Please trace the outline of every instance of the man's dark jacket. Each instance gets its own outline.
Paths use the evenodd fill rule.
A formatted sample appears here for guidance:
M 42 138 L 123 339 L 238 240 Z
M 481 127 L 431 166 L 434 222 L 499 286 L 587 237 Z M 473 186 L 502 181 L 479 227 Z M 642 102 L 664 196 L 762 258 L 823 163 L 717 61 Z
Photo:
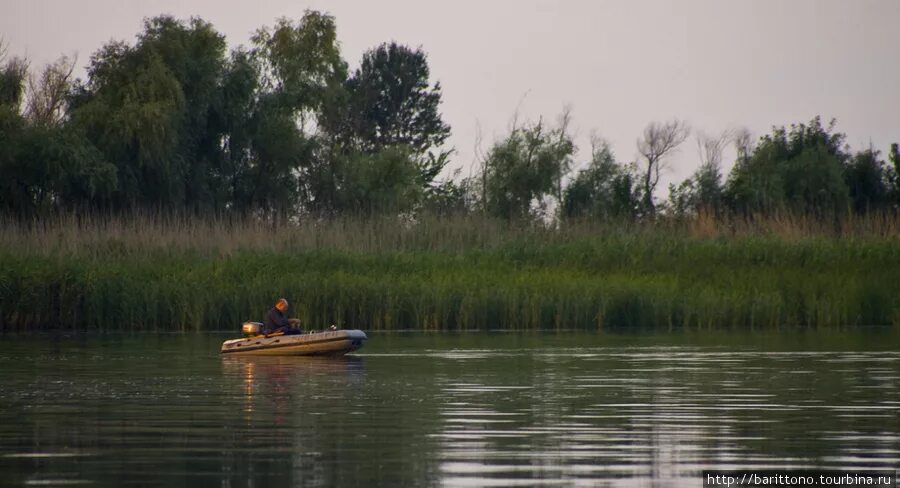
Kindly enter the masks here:
M 264 331 L 270 332 L 282 327 L 290 327 L 290 322 L 277 307 L 273 307 L 267 314 L 264 321 Z

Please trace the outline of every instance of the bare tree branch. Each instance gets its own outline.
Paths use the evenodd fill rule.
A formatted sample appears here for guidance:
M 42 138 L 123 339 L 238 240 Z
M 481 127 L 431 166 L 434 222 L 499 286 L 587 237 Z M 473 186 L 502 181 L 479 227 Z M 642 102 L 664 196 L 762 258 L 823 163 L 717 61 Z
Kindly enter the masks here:
M 728 144 L 734 137 L 731 131 L 726 130 L 715 136 L 708 135 L 701 132 L 697 134 L 697 143 L 700 160 L 702 167 L 720 168 L 724 151 Z
M 750 153 L 753 151 L 753 137 L 750 131 L 746 128 L 742 128 L 735 131 L 732 136 L 732 140 L 736 148 L 737 152 L 738 160 L 743 161 L 749 158 Z
M 562 111 L 558 118 L 558 145 L 563 145 L 570 141 L 569 129 L 572 119 L 572 109 L 571 105 L 565 105 Z M 559 165 L 556 177 L 556 195 L 557 205 L 562 206 L 562 197 L 563 191 L 562 182 L 564 175 L 571 169 L 571 165 L 570 161 L 566 160 Z
M 653 192 L 658 184 L 662 170 L 665 168 L 665 157 L 674 152 L 687 138 L 690 134 L 690 127 L 683 121 L 675 119 L 668 122 L 651 122 L 645 129 L 642 138 L 637 141 L 637 147 L 639 152 L 644 159 L 645 163 L 643 183 L 643 198 L 646 211 L 651 215 L 655 214 L 655 206 L 653 202 Z
M 29 77 L 28 84 L 29 88 L 27 96 L 25 115 L 34 123 L 40 125 L 53 125 L 59 123 L 64 116 L 65 111 L 66 97 L 70 88 L 71 80 L 76 60 L 67 56 L 63 56 L 53 63 L 46 66 L 38 79 L 33 74 Z

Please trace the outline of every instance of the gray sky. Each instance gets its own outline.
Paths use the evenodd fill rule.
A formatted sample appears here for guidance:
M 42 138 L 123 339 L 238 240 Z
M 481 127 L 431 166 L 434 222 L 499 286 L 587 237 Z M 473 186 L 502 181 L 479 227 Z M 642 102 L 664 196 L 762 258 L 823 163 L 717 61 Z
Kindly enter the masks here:
M 281 17 L 299 18 L 307 7 L 335 14 L 344 56 L 354 68 L 364 50 L 390 40 L 423 47 L 428 54 L 433 77 L 443 84 L 443 114 L 454 130 L 450 143 L 457 149 L 456 165 L 469 167 L 479 126 L 483 137 L 483 150 L 503 134 L 518 109 L 519 119 L 555 118 L 566 105 L 572 108 L 581 164 L 589 157 L 589 137 L 593 131 L 610 141 L 619 160 L 628 161 L 636 157 L 635 141 L 649 121 L 678 117 L 708 133 L 745 126 L 758 136 L 773 126 L 808 120 L 817 114 L 838 119 L 838 126 L 854 149 L 873 145 L 885 152 L 891 142 L 900 140 L 900 0 L 593 0 L 567 1 L 285 0 L 229 1 L 219 0 L 1 0 L 0 32 L 14 55 L 27 54 L 35 67 L 64 54 L 78 54 L 80 67 L 87 63 L 90 54 L 111 38 L 133 41 L 144 17 L 165 13 L 183 17 L 197 15 L 213 23 L 232 46 L 247 42 L 252 31 Z M 692 138 L 672 161 L 667 181 L 683 179 L 697 166 L 696 144 Z

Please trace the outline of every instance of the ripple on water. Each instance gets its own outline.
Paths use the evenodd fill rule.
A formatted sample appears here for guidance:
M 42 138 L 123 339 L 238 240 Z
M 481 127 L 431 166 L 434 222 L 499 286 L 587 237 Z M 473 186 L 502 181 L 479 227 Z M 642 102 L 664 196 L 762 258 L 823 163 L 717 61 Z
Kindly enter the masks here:
M 223 360 L 214 354 L 185 361 L 193 351 L 207 347 L 187 339 L 183 346 L 165 347 L 159 355 L 87 346 L 62 354 L 6 352 L 0 357 L 0 410 L 11 413 L 0 424 L 0 468 L 21 483 L 114 485 L 129 475 L 170 487 L 198 484 L 302 484 L 306 486 L 373 485 L 388 478 L 393 486 L 437 485 L 448 486 L 698 486 L 698 472 L 707 469 L 895 468 L 900 462 L 900 351 L 764 351 L 746 347 L 694 346 L 611 347 L 589 337 L 577 347 L 494 348 L 489 339 L 472 347 L 427 348 L 395 337 L 391 350 L 370 349 L 348 361 Z

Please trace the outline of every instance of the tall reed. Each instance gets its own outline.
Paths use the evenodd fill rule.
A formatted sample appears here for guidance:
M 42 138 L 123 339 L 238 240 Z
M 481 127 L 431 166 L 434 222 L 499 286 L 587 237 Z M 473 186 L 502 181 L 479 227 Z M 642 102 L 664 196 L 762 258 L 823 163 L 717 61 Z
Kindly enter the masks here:
M 367 329 L 428 329 L 657 327 L 684 328 L 886 325 L 900 322 L 900 220 L 887 215 L 826 222 L 794 216 L 718 219 L 703 215 L 689 220 L 664 219 L 653 223 L 573 222 L 551 225 L 520 225 L 477 217 L 460 218 L 308 220 L 280 226 L 257 221 L 139 215 L 119 218 L 66 216 L 37 221 L 0 223 L 0 327 L 7 329 L 50 328 L 118 330 L 231 330 L 244 320 L 259 318 L 280 295 L 289 298 L 308 327 L 320 328 L 332 323 Z

